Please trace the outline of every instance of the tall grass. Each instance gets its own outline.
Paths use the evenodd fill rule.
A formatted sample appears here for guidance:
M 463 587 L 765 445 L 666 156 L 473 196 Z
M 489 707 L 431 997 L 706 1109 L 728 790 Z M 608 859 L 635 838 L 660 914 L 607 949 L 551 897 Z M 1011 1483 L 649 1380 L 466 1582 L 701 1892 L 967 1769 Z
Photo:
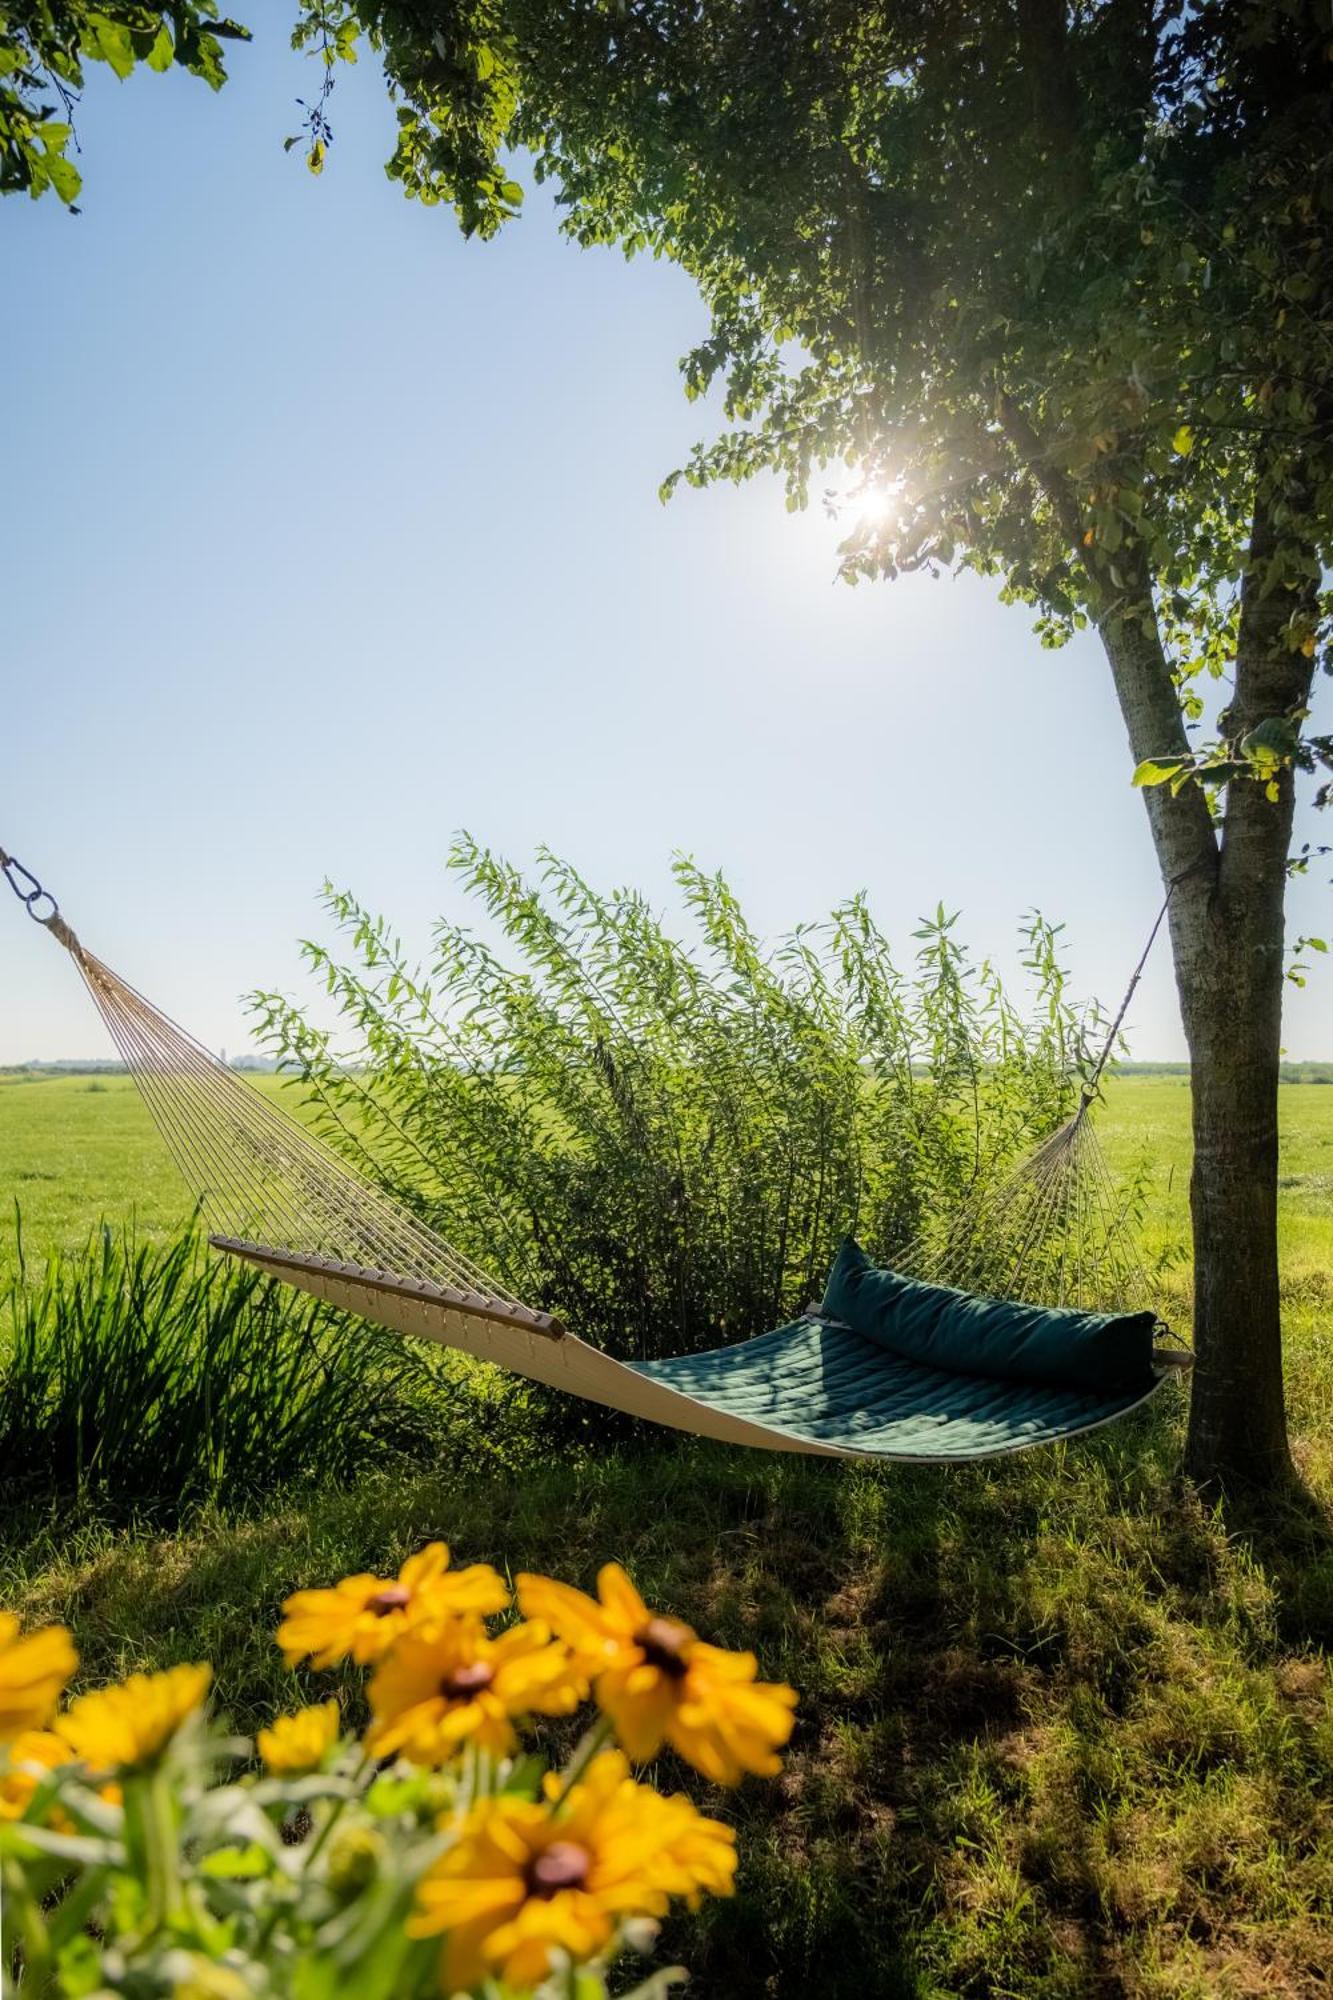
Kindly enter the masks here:
M 674 871 L 692 944 L 685 945 L 634 890 L 597 891 L 567 863 L 543 851 L 535 882 L 464 836 L 455 843 L 451 865 L 484 908 L 498 946 L 465 925 L 441 920 L 428 964 L 414 965 L 387 924 L 345 893 L 325 892 L 341 944 L 305 946 L 310 965 L 341 1011 L 344 1034 L 329 1035 L 282 995 L 256 996 L 266 1042 L 313 1094 L 324 1135 L 523 1297 L 566 1314 L 583 1334 L 623 1356 L 687 1350 L 755 1332 L 797 1312 L 819 1291 L 838 1238 L 852 1228 L 886 1258 L 994 1178 L 1068 1114 L 1087 1021 L 1069 1003 L 1054 930 L 1035 915 L 1023 930 L 1030 990 L 1011 997 L 992 966 L 972 962 L 942 908 L 916 932 L 914 963 L 902 970 L 860 896 L 765 948 L 724 880 L 680 859 Z
M 0 1307 L 0 1456 L 8 1505 L 56 1495 L 177 1512 L 205 1499 L 240 1502 L 298 1482 L 340 1483 L 387 1460 L 426 1462 L 439 1453 L 450 1422 L 449 1382 L 432 1355 L 398 1338 L 341 1318 L 316 1302 L 297 1302 L 258 1276 L 211 1260 L 192 1232 L 160 1248 L 102 1229 L 80 1256 L 52 1256 L 35 1282 L 20 1257 Z

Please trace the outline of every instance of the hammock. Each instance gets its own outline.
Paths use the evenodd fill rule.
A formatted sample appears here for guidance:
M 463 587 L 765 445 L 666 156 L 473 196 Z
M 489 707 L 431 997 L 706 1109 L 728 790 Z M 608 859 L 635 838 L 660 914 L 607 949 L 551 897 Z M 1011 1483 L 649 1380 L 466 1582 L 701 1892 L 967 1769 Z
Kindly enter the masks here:
M 911 1246 L 888 1272 L 876 1272 L 854 1245 L 844 1245 L 824 1300 L 778 1330 L 711 1351 L 651 1362 L 624 1362 L 577 1337 L 552 1315 L 524 1304 L 409 1211 L 369 1183 L 86 950 L 34 876 L 0 848 L 0 868 L 31 915 L 70 952 L 131 1076 L 209 1226 L 211 1246 L 341 1310 L 463 1352 L 557 1390 L 697 1436 L 793 1453 L 942 1462 L 985 1458 L 1093 1430 L 1143 1403 L 1190 1357 L 1182 1349 L 1152 1345 L 1157 1322 L 1131 1238 L 1132 1205 L 1118 1195 L 1087 1116 L 1098 1080 L 1142 968 L 1146 950 L 1075 1114 L 1001 1187 L 965 1205 L 934 1240 Z M 1131 1308 L 1111 1313 L 1087 1310 L 1098 1299 Z M 1010 1304 L 1040 1291 L 1047 1305 Z

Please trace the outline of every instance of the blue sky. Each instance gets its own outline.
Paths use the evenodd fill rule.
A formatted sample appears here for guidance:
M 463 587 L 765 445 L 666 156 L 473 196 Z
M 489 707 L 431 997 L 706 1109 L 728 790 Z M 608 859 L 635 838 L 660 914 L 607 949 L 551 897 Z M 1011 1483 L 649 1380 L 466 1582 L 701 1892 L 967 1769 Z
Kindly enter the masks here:
M 1117 999 L 1161 895 L 1107 672 L 1092 640 L 1050 655 L 984 584 L 919 579 L 851 590 L 834 582 L 836 534 L 818 511 L 789 517 L 776 481 L 658 502 L 655 490 L 711 419 L 682 397 L 676 363 L 704 322 L 690 283 L 674 269 L 566 245 L 539 190 L 522 220 L 491 245 L 464 243 L 448 215 L 408 204 L 382 174 L 392 117 L 367 66 L 339 82 L 332 107 L 336 146 L 321 181 L 280 148 L 315 77 L 274 28 L 233 56 L 233 80 L 218 98 L 189 78 L 95 79 L 80 115 L 85 213 L 10 199 L 0 208 L 10 300 L 2 333 L 10 472 L 0 503 L 6 629 L 0 697 L 0 841 L 39 871 L 91 947 L 215 1047 L 244 1045 L 243 993 L 259 984 L 301 989 L 296 941 L 318 925 L 317 892 L 326 873 L 354 890 L 424 949 L 433 913 L 460 905 L 442 862 L 457 826 L 522 860 L 544 840 L 601 882 L 633 881 L 665 904 L 674 849 L 728 872 L 757 925 L 775 933 L 862 886 L 906 956 L 914 918 L 943 899 L 975 948 L 1013 966 L 1015 919 L 1032 904 L 1066 924 L 1077 990 Z M 102 1031 L 64 957 L 6 901 L 0 904 L 0 1061 L 105 1054 Z M 1164 1059 L 1183 1049 L 1165 948 L 1147 975 L 1130 1024 L 1135 1054 Z M 1333 975 L 1316 973 L 1288 1005 L 1290 1054 L 1333 1057 Z M 1333 927 L 1325 867 L 1292 890 L 1293 933 Z

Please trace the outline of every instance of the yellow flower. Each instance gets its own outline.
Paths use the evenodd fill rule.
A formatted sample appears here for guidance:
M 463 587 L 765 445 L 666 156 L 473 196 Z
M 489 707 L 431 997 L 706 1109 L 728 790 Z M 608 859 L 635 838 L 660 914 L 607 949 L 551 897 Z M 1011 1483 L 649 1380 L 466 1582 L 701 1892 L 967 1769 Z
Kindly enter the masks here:
M 207 1665 L 182 1665 L 161 1673 L 131 1675 L 122 1683 L 78 1697 L 55 1722 L 56 1731 L 90 1770 L 100 1773 L 148 1762 L 160 1752 L 184 1722 L 202 1703 L 212 1676 Z
M 671 1897 L 685 1897 L 694 1908 L 704 1894 L 731 1894 L 737 1858 L 732 1830 L 701 1815 L 683 1795 L 667 1798 L 633 1780 L 621 1753 L 607 1751 L 593 1761 L 585 1777 L 561 1804 L 536 1803 L 504 1795 L 480 1802 L 466 1817 L 455 1844 L 424 1875 L 418 1887 L 418 1907 L 408 1926 L 415 1937 L 445 1933 L 440 1980 L 446 1994 L 472 1987 L 489 1975 L 516 1989 L 530 1989 L 554 1970 L 559 1952 L 578 1964 L 605 1952 L 622 1920 L 665 1915 Z
M 415 1763 L 430 1766 L 448 1762 L 468 1741 L 497 1756 L 509 1755 L 518 1746 L 513 1719 L 530 1714 L 570 1714 L 586 1693 L 586 1682 L 573 1667 L 567 1647 L 552 1642 L 545 1626 L 521 1623 L 493 1639 L 478 1620 L 453 1619 L 403 1636 L 373 1675 L 367 1692 L 373 1720 L 365 1738 L 367 1748 L 378 1757 L 401 1753 Z
M 26 1813 L 39 1786 L 50 1772 L 73 1762 L 73 1755 L 68 1744 L 52 1731 L 27 1731 L 8 1746 L 8 1766 L 0 1777 L 0 1821 L 18 1819 Z M 56 1805 L 51 1809 L 50 1822 L 58 1831 L 75 1832 L 74 1824 L 62 1807 Z M 109 1783 L 99 1787 L 99 1797 L 108 1804 L 120 1805 L 123 1795 L 120 1785 Z
M 494 1614 L 509 1607 L 509 1592 L 495 1569 L 486 1563 L 451 1572 L 448 1545 L 436 1541 L 405 1561 L 396 1578 L 386 1579 L 366 1573 L 346 1577 L 333 1588 L 299 1591 L 286 1600 L 277 1639 L 287 1665 L 294 1668 L 307 1654 L 316 1668 L 326 1668 L 348 1658 L 361 1665 L 380 1659 L 404 1631 L 434 1617 Z
M 42 1729 L 53 1715 L 62 1691 L 77 1666 L 77 1658 L 68 1629 L 56 1624 L 21 1637 L 19 1620 L 11 1614 L 0 1612 L 0 1742 L 6 1742 L 25 1732 Z
M 788 1685 L 759 1683 L 754 1654 L 730 1652 L 705 1643 L 683 1622 L 650 1612 L 621 1566 L 608 1563 L 598 1575 L 600 1600 L 541 1575 L 519 1575 L 517 1595 L 525 1616 L 542 1619 L 567 1643 L 592 1681 L 596 1701 L 612 1723 L 622 1747 L 639 1763 L 652 1759 L 666 1742 L 712 1782 L 735 1786 L 746 1772 L 771 1777 L 781 1768 L 777 1751 L 791 1737 L 797 1696 Z
M 39 1785 L 49 1772 L 70 1761 L 71 1754 L 67 1745 L 49 1730 L 29 1730 L 16 1737 L 8 1746 L 8 1765 L 0 1775 L 0 1821 L 19 1819 L 25 1813 Z
M 339 1736 L 340 1718 L 336 1699 L 317 1706 L 307 1706 L 294 1713 L 283 1715 L 257 1733 L 256 1747 L 269 1772 L 293 1775 L 316 1771 Z

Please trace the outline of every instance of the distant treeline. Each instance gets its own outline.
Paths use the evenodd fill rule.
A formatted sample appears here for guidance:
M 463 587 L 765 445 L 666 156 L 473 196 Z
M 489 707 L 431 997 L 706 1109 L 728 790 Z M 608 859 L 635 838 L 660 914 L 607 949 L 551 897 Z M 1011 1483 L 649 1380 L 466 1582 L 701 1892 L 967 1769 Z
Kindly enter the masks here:
M 33 1061 L 19 1064 L 0 1065 L 0 1078 L 19 1078 L 37 1080 L 56 1077 L 129 1073 L 122 1061 L 70 1060 L 50 1062 Z M 1333 1062 L 1312 1061 L 1284 1062 L 1280 1068 L 1280 1080 L 1286 1083 L 1333 1084 Z M 1189 1077 L 1190 1065 L 1186 1062 L 1121 1061 L 1115 1065 L 1115 1074 L 1122 1076 Z M 284 1066 L 272 1057 L 245 1056 L 231 1059 L 228 1066 L 238 1072 L 275 1074 Z M 347 1066 L 346 1074 L 353 1075 L 360 1073 L 356 1066 Z M 913 1069 L 925 1075 L 927 1066 L 913 1064 Z M 294 1075 L 296 1065 L 289 1066 Z
M 128 1074 L 126 1063 L 116 1060 L 72 1059 L 63 1061 L 33 1061 L 8 1065 L 0 1064 L 0 1077 L 18 1077 L 37 1080 L 65 1076 Z M 276 1072 L 279 1064 L 272 1058 L 248 1055 L 230 1059 L 227 1066 L 235 1071 L 266 1074 Z
M 1287 1061 L 1280 1065 L 1280 1080 L 1285 1083 L 1333 1084 L 1333 1062 L 1315 1061 Z M 1172 1076 L 1189 1077 L 1190 1065 L 1185 1062 L 1142 1062 L 1127 1061 L 1116 1064 L 1116 1074 L 1123 1076 Z

